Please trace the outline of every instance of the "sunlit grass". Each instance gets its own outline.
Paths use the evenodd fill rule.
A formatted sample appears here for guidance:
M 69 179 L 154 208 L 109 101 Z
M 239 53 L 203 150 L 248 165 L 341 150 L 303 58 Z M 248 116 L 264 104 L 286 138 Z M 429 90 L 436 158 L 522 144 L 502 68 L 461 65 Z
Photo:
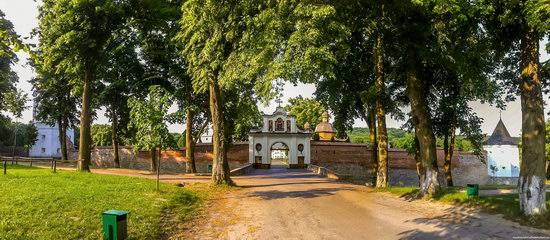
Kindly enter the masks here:
M 195 214 L 208 193 L 202 192 L 198 189 L 190 190 L 170 184 L 161 184 L 161 191 L 156 191 L 156 182 L 151 180 L 120 176 L 94 174 L 60 170 L 56 173 L 52 173 L 50 169 L 43 169 L 10 165 L 7 176 L 0 176 L 0 188 L 2 192 L 0 196 L 0 239 L 102 239 L 101 220 L 102 212 L 111 209 L 125 210 L 129 211 L 128 220 L 128 231 L 129 239 L 156 239 L 161 233 L 161 221 L 162 215 L 171 215 L 182 221 L 187 220 Z

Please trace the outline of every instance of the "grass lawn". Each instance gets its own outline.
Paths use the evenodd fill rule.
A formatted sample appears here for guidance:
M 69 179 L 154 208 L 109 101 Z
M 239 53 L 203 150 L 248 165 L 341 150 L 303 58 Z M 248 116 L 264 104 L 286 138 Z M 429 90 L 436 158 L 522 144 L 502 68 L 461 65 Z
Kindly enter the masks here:
M 545 218 L 536 220 L 523 217 L 519 208 L 518 194 L 508 194 L 496 196 L 484 196 L 476 198 L 468 198 L 464 187 L 454 187 L 445 189 L 433 197 L 433 200 L 441 202 L 467 206 L 479 208 L 486 212 L 494 214 L 502 214 L 505 218 L 528 225 L 536 227 L 550 229 L 550 213 Z M 385 189 L 378 189 L 375 191 L 388 192 L 406 198 L 415 198 L 419 191 L 417 187 L 392 187 Z M 550 193 L 547 193 L 546 201 L 547 205 L 547 209 L 550 209 Z M 490 187 L 487 189 L 496 189 Z
M 175 219 L 180 222 L 184 222 L 197 213 L 201 205 L 213 191 L 203 183 L 201 188 L 194 184 L 194 190 L 190 190 L 170 184 L 161 184 L 161 191 L 156 191 L 156 181 L 129 177 L 75 172 L 77 171 L 59 171 L 53 174 L 50 169 L 46 169 L 9 165 L 6 177 L 0 174 L 0 239 L 101 239 L 102 212 L 111 209 L 125 210 L 129 211 L 128 220 L 128 231 L 129 239 L 155 239 L 164 233 L 163 228 L 167 227 L 166 219 Z

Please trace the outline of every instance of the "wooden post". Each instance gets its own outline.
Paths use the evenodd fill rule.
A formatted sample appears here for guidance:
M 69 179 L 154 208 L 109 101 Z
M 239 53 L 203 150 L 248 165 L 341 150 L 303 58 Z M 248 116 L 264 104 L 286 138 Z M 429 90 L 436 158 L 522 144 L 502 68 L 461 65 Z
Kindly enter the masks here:
M 53 157 L 52 159 L 54 167 L 54 173 L 56 173 L 56 161 Z
M 4 169 L 4 175 L 8 174 L 6 173 L 7 171 L 7 160 L 5 157 L 4 159 L 3 165 Z M 0 159 L 2 159 L 1 156 Z

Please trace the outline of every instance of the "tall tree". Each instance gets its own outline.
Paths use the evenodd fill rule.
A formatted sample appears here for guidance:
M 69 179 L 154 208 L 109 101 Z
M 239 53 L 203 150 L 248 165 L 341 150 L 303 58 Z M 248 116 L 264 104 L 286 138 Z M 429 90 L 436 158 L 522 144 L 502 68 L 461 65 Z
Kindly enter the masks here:
M 31 64 L 35 69 L 37 76 L 30 81 L 33 87 L 34 104 L 33 115 L 33 120 L 41 122 L 53 126 L 58 125 L 59 139 L 62 160 L 68 160 L 67 135 L 67 128 L 77 126 L 78 122 L 78 106 L 79 98 L 73 90 L 73 86 L 70 80 L 71 75 L 64 71 L 56 72 L 57 70 L 44 66 L 42 55 L 39 48 L 31 60 Z
M 28 95 L 20 90 L 11 91 L 3 94 L 4 95 L 3 99 L 5 103 L 4 108 L 14 116 L 15 122 L 15 126 L 13 142 L 13 147 L 12 156 L 15 156 L 15 151 L 17 143 L 18 121 L 22 116 L 23 111 L 29 107 L 25 105 L 28 101 Z
M 378 163 L 376 188 L 384 188 L 388 186 L 388 139 L 386 125 L 386 106 L 385 108 L 386 96 L 385 76 L 384 67 L 384 22 L 384 1 L 378 1 L 377 5 L 374 28 L 375 37 L 373 49 L 375 85 L 376 93 L 376 108 L 378 147 L 378 154 L 377 159 Z
M 522 0 L 520 1 L 488 1 L 483 6 L 487 7 L 489 13 L 485 15 L 485 27 L 494 39 L 494 48 L 503 56 L 504 71 L 500 76 L 508 85 L 511 92 L 520 95 L 522 110 L 522 160 L 520 164 L 520 174 L 518 186 L 520 210 L 526 216 L 542 215 L 546 213 L 546 182 L 544 149 L 545 145 L 545 123 L 543 106 L 541 68 L 539 51 L 541 38 L 550 34 L 550 8 L 546 1 Z
M 15 53 L 20 49 L 24 47 L 20 39 L 20 37 L 15 31 L 12 22 L 5 18 L 5 14 L 0 10 L 0 110 L 5 108 L 4 105 L 4 93 L 9 92 L 15 90 L 15 84 L 18 79 L 17 74 L 12 70 L 12 66 L 18 61 L 18 59 Z
M 172 95 L 160 86 L 158 85 L 150 86 L 150 91 L 147 99 L 141 99 L 136 97 L 132 97 L 128 100 L 128 104 L 131 108 L 130 113 L 130 119 L 129 127 L 134 128 L 136 133 L 132 141 L 135 150 L 150 150 L 151 156 L 151 163 L 150 168 L 151 172 L 157 171 L 158 160 L 157 153 L 160 157 L 160 151 L 170 148 L 174 148 L 175 142 L 168 130 L 167 124 L 168 111 L 173 102 Z
M 128 32 L 125 40 L 118 46 L 107 53 L 105 58 L 106 64 L 101 65 L 98 69 L 98 78 L 100 82 L 99 92 L 98 96 L 99 104 L 106 107 L 106 111 L 105 116 L 111 121 L 111 144 L 113 148 L 113 157 L 116 169 L 120 167 L 119 152 L 119 146 L 123 138 L 131 138 L 131 132 L 126 127 L 129 121 L 129 109 L 127 102 L 131 95 L 139 95 L 143 90 L 143 85 L 144 70 L 142 65 L 139 61 L 138 55 L 136 51 L 138 43 L 134 32 Z
M 195 92 L 209 92 L 213 133 L 214 157 L 213 182 L 219 184 L 231 184 L 226 156 L 227 144 L 229 139 L 225 114 L 227 100 L 224 96 L 224 92 L 232 92 L 240 86 L 245 86 L 245 90 L 254 90 L 254 94 L 264 102 L 273 97 L 272 81 L 279 78 L 291 81 L 315 82 L 320 76 L 332 76 L 329 63 L 336 61 L 330 48 L 335 48 L 333 39 L 342 35 L 340 26 L 331 22 L 335 10 L 326 4 L 289 2 L 269 2 L 252 0 L 242 1 L 199 1 L 194 0 L 185 2 L 181 22 L 182 28 L 176 40 L 184 45 L 181 52 L 188 65 L 188 72 L 192 78 Z M 327 38 L 318 34 L 318 27 L 334 33 Z
M 97 71 L 106 53 L 119 44 L 121 35 L 119 31 L 124 24 L 124 11 L 127 5 L 127 1 L 103 0 L 95 1 L 45 0 L 39 10 L 39 43 L 45 66 L 60 71 L 66 71 L 77 76 L 74 80 L 76 85 L 82 94 L 82 98 L 80 123 L 79 160 L 78 169 L 82 171 L 89 171 L 91 139 L 90 133 L 92 110 L 92 90 L 96 82 Z

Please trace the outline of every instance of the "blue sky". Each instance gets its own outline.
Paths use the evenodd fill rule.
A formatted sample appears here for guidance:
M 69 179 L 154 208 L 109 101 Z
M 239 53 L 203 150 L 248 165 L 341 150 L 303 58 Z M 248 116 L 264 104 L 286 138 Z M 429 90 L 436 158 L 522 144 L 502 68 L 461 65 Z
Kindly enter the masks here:
M 6 15 L 7 19 L 12 21 L 18 34 L 24 37 L 29 36 L 30 31 L 37 26 L 38 22 L 37 18 L 38 12 L 37 6 L 42 1 L 26 0 L 0 0 L 0 8 Z M 484 133 L 491 134 L 499 119 L 500 110 L 492 106 L 472 101 L 471 105 L 478 115 L 484 119 L 482 129 Z M 505 111 L 502 112 L 502 118 L 512 136 L 519 136 L 521 129 L 521 109 L 519 101 L 509 103 Z M 31 95 L 31 85 L 27 82 L 35 75 L 30 67 L 25 65 L 28 54 L 19 51 L 18 56 L 20 60 L 14 68 L 19 77 L 18 87 Z M 315 86 L 311 84 L 300 84 L 296 86 L 287 83 L 284 88 L 283 105 L 286 104 L 288 98 L 300 95 L 307 97 L 312 97 L 315 90 Z M 274 111 L 276 104 L 273 102 L 268 106 L 259 105 L 260 109 L 266 113 L 270 113 Z M 101 110 L 98 113 L 98 119 L 93 123 L 108 123 L 108 120 L 103 116 L 105 111 Z M 403 124 L 388 117 L 388 127 L 393 127 L 398 128 Z M 30 108 L 23 114 L 23 121 L 28 123 L 32 118 L 32 113 Z M 174 132 L 182 132 L 184 128 L 182 125 L 171 125 L 170 130 Z M 541 61 L 547 60 L 550 56 L 541 48 Z M 365 127 L 366 123 L 357 119 L 354 126 Z M 550 103 L 550 99 L 546 94 L 545 99 L 546 103 Z M 546 104 L 545 111 L 548 112 L 549 110 Z M 29 106 L 33 103 L 29 102 Z M 408 111 L 408 109 L 403 110 Z

